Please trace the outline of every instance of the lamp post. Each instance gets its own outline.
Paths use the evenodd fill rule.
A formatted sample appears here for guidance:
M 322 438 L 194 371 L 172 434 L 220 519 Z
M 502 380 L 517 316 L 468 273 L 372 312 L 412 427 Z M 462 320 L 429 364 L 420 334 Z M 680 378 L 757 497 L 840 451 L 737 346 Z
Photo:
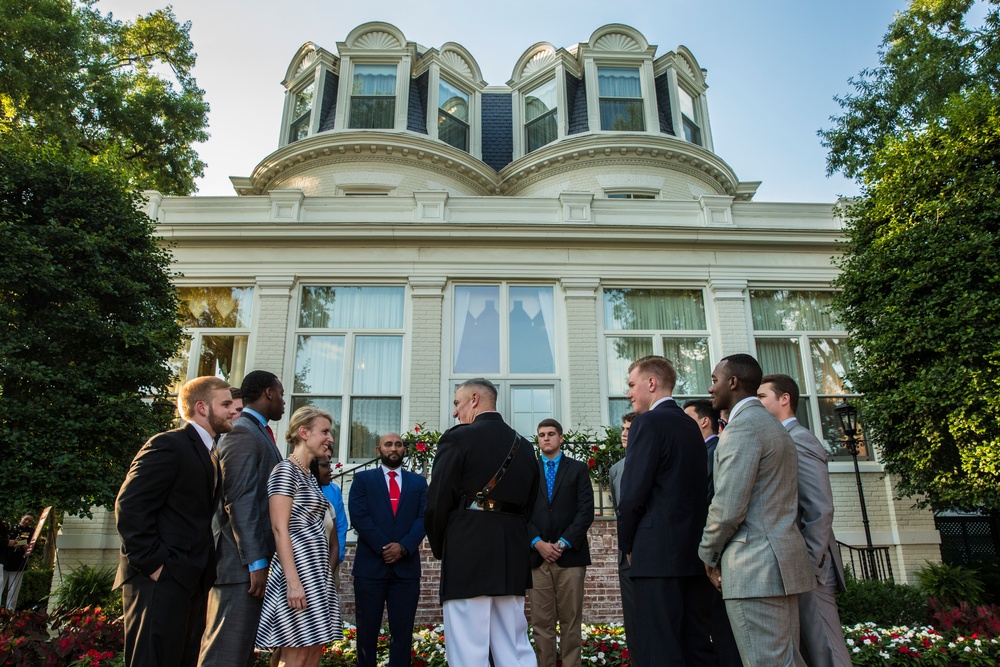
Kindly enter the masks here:
M 858 412 L 856 407 L 850 405 L 845 401 L 835 406 L 835 411 L 840 422 L 841 427 L 846 437 L 846 446 L 853 460 L 861 512 L 866 539 L 866 557 L 863 561 L 863 573 L 866 579 L 876 579 L 876 564 L 875 551 L 872 540 L 861 476 L 858 461 L 857 416 Z

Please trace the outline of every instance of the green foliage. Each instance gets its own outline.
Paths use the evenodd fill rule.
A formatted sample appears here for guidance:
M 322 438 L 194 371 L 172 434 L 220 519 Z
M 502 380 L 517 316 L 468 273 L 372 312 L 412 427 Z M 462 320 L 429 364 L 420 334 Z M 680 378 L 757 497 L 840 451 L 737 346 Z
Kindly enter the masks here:
M 59 605 L 67 609 L 81 609 L 87 607 L 106 607 L 114 603 L 114 597 L 113 584 L 116 572 L 115 567 L 107 566 L 98 568 L 87 565 L 83 565 L 68 572 L 62 579 L 58 587 L 54 592 Z
M 596 433 L 588 430 L 580 431 L 573 430 L 564 432 L 562 449 L 572 457 L 587 464 L 591 479 L 603 488 L 608 488 L 610 468 L 625 456 L 625 450 L 622 446 L 620 437 L 621 429 L 605 426 L 602 432 Z
M 862 416 L 870 442 L 877 446 L 887 470 L 897 477 L 899 493 L 935 507 L 1000 507 L 1000 95 L 983 88 L 948 100 L 939 117 L 918 131 L 887 139 L 884 148 L 873 155 L 863 177 L 863 196 L 847 209 L 847 238 L 836 284 L 842 291 L 835 302 L 857 348 L 857 368 L 850 377 L 863 396 Z
M 841 115 L 831 117 L 833 128 L 818 132 L 829 150 L 828 173 L 839 171 L 850 177 L 859 177 L 869 165 L 872 155 L 885 148 L 888 142 L 936 121 L 953 94 L 964 94 L 976 87 L 986 88 L 996 94 L 1000 89 L 1000 19 L 996 0 L 978 3 L 973 0 L 912 0 L 907 10 L 899 13 L 889 28 L 879 49 L 880 64 L 849 80 L 855 91 L 835 98 L 843 110 Z M 981 21 L 974 18 L 983 7 L 987 11 Z
M 0 126 L 0 141 L 12 135 L 65 150 L 79 151 L 124 173 L 133 187 L 187 195 L 195 190 L 194 181 L 203 174 L 204 165 L 198 158 L 193 144 L 205 141 L 208 106 L 191 73 L 196 58 L 189 35 L 190 23 L 179 24 L 170 8 L 155 11 L 126 23 L 97 11 L 92 0 L 25 0 L 0 3 Z
M 138 209 L 139 201 L 122 176 L 80 155 L 9 141 L 0 143 L 0 242 L 5 258 L 0 264 L 0 443 L 0 479 L 4 479 L 4 492 L 0 498 L 0 516 L 51 504 L 71 514 L 85 513 L 94 505 L 111 506 L 134 452 L 148 436 L 169 426 L 173 411 L 159 410 L 142 400 L 142 395 L 165 390 L 171 376 L 165 362 L 178 349 L 182 331 L 176 322 L 177 298 L 168 274 L 169 256 L 153 239 L 153 222 Z
M 49 597 L 53 573 L 52 569 L 42 570 L 25 569 L 22 574 L 22 583 L 17 602 L 17 610 L 23 610 L 30 609 L 46 601 Z
M 974 570 L 960 566 L 955 566 L 944 563 L 936 563 L 928 562 L 916 572 L 921 590 L 928 597 L 935 598 L 941 605 L 956 606 L 963 602 L 973 606 L 981 604 L 984 597 L 984 587 Z
M 847 578 L 847 591 L 837 592 L 837 600 L 842 624 L 849 626 L 862 623 L 871 623 L 884 627 L 913 624 L 920 625 L 927 618 L 926 598 L 918 587 L 886 581 L 857 580 L 848 573 Z
M 437 445 L 442 434 L 440 431 L 428 430 L 424 422 L 419 422 L 410 430 L 403 434 L 401 438 L 407 448 L 405 463 L 407 468 L 425 476 L 430 473 L 437 450 Z

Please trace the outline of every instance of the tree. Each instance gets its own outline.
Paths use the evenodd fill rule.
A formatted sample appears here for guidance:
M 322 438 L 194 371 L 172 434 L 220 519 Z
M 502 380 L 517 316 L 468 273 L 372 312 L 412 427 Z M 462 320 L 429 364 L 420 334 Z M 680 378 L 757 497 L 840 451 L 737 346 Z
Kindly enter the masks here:
M 127 176 L 78 152 L 64 153 L 57 148 L 10 140 L 0 143 L 0 244 L 5 258 L 0 263 L 0 435 L 0 474 L 5 490 L 0 496 L 0 515 L 51 504 L 68 513 L 86 513 L 94 505 L 111 506 L 134 452 L 149 435 L 168 426 L 174 413 L 144 401 L 142 396 L 164 391 L 171 378 L 165 361 L 178 349 L 183 332 L 176 320 L 177 297 L 169 276 L 169 253 L 156 242 L 153 222 L 139 208 L 140 198 L 129 186 Z
M 841 115 L 832 117 L 834 128 L 819 131 L 823 145 L 830 149 L 827 163 L 828 173 L 841 172 L 854 179 L 862 174 L 874 152 L 884 147 L 887 141 L 935 121 L 951 96 L 977 86 L 985 86 L 997 93 L 1000 88 L 1000 19 L 997 0 L 977 4 L 987 7 L 982 21 L 969 20 L 977 8 L 976 0 L 912 0 L 907 10 L 897 15 L 884 38 L 879 50 L 880 66 L 862 71 L 858 77 L 849 80 L 856 92 L 835 98 L 843 110 Z
M 78 150 L 124 173 L 131 187 L 159 190 L 169 194 L 190 194 L 204 169 L 193 144 L 205 141 L 208 106 L 191 73 L 196 58 L 189 35 L 190 23 L 179 24 L 169 7 L 137 18 L 134 22 L 121 22 L 95 9 L 93 0 L 25 0 L 0 4 L 0 142 L 11 136 L 30 137 L 31 142 Z
M 861 174 L 862 196 L 848 208 L 847 241 L 840 264 L 838 307 L 857 350 L 857 367 L 851 377 L 863 395 L 863 416 L 868 438 L 876 444 L 888 471 L 898 477 L 900 494 L 917 496 L 924 505 L 1000 508 L 1000 97 L 988 83 L 951 95 L 920 128 L 902 130 L 880 139 L 881 147 L 866 158 Z

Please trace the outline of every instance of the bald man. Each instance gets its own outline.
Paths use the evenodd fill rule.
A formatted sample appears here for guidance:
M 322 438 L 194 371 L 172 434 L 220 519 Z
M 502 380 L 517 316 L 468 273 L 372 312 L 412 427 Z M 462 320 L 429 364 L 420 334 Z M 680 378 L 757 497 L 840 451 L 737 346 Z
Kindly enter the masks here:
M 359 536 L 353 568 L 357 623 L 357 651 L 359 667 L 375 667 L 377 663 L 376 651 L 383 610 L 387 610 L 390 636 L 389 667 L 403 667 L 411 664 L 411 645 L 415 614 L 419 598 L 421 570 L 419 547 L 425 535 L 424 524 L 427 484 L 423 477 L 402 469 L 407 447 L 398 433 L 386 433 L 380 440 L 377 450 L 381 463 L 378 468 L 357 473 L 350 490 L 348 507 L 352 525 Z

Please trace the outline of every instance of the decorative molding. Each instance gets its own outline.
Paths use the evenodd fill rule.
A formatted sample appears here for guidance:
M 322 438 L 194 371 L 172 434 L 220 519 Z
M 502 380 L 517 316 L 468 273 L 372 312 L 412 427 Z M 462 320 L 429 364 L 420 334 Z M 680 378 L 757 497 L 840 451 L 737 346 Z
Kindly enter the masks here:
M 395 36 L 387 32 L 379 30 L 373 30 L 362 35 L 351 45 L 355 48 L 369 50 L 392 50 L 404 47 Z
M 269 192 L 271 203 L 270 222 L 299 222 L 299 217 L 301 206 L 305 196 L 301 190 L 295 189 L 282 190 L 277 189 Z
M 446 207 L 449 194 L 445 191 L 418 191 L 413 193 L 416 204 L 414 211 L 414 220 L 420 222 L 442 222 L 446 221 Z
M 474 78 L 474 73 L 472 68 L 465 58 L 453 50 L 447 50 L 441 54 L 441 61 L 462 76 L 470 79 Z
M 601 283 L 600 279 L 596 278 L 561 278 L 560 284 L 567 299 L 585 299 L 596 300 L 597 291 Z
M 153 190 L 146 190 L 142 192 L 142 194 L 146 201 L 146 213 L 148 217 L 157 222 L 158 218 L 160 205 L 163 200 L 163 196 L 159 191 Z
M 555 61 L 555 51 L 550 47 L 546 46 L 533 55 L 523 67 L 518 78 L 522 79 L 526 78 L 539 71 L 546 68 Z
M 637 41 L 627 35 L 620 33 L 611 33 L 603 36 L 592 46 L 593 50 L 598 51 L 633 52 L 641 52 L 644 50 Z
M 709 195 L 703 195 L 698 199 L 702 212 L 703 223 L 707 226 L 714 226 L 731 227 L 735 226 L 732 215 L 732 204 L 735 198 L 731 196 Z
M 736 300 L 743 301 L 746 299 L 746 292 L 748 285 L 748 281 L 743 278 L 719 278 L 713 277 L 708 280 L 708 285 L 716 301 Z
M 562 222 L 587 223 L 593 223 L 593 218 L 592 209 L 591 205 L 594 198 L 594 194 L 589 192 L 564 192 L 559 195 L 559 200 L 562 205 Z
M 258 293 L 261 298 L 267 297 L 278 298 L 290 298 L 292 289 L 296 282 L 296 276 L 293 275 L 289 276 L 257 276 L 255 280 L 255 284 Z
M 410 276 L 408 281 L 411 291 L 412 298 L 443 298 L 444 289 L 447 283 L 447 278 L 444 276 Z

